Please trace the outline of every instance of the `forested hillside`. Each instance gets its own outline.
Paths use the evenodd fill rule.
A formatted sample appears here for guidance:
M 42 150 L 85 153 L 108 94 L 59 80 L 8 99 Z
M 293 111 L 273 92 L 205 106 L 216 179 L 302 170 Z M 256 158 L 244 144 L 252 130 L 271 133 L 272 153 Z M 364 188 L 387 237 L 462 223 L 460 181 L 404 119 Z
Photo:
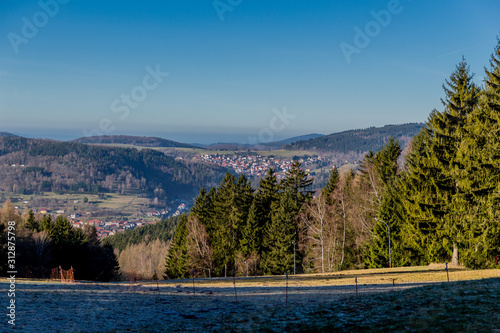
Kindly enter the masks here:
M 335 152 L 344 154 L 355 153 L 365 153 L 369 151 L 377 151 L 392 137 L 399 140 L 404 147 L 409 143 L 413 136 L 417 134 L 424 124 L 417 123 L 409 123 L 411 124 L 393 125 L 387 125 L 383 127 L 371 127 L 366 129 L 352 130 L 336 133 L 307 140 L 294 142 L 285 146 L 285 149 L 292 150 L 311 150 Z
M 140 150 L 128 148 L 107 147 L 101 146 L 17 137 L 0 137 L 0 170 L 1 176 L 0 189 L 24 194 L 37 193 L 46 191 L 94 193 L 105 192 L 142 194 L 161 199 L 186 196 L 191 197 L 203 186 L 212 186 L 220 180 L 226 169 L 217 166 L 176 160 L 157 151 L 149 149 Z
M 180 215 L 175 217 L 171 217 L 151 225 L 136 228 L 132 230 L 128 230 L 122 233 L 107 237 L 107 242 L 115 248 L 121 251 L 129 246 L 139 244 L 143 242 L 149 243 L 157 239 L 165 243 L 169 241 L 172 237 L 176 226 L 184 219 L 186 218 L 185 215 Z
M 188 144 L 181 143 L 161 138 L 155 137 L 130 136 L 124 135 L 116 135 L 110 136 L 104 135 L 102 136 L 98 136 L 84 137 L 73 140 L 71 142 L 79 143 L 98 144 L 122 144 L 138 146 L 145 147 L 173 147 L 192 148 L 196 148 Z
M 127 279 L 144 279 L 148 280 L 162 278 L 165 270 L 165 258 L 167 255 L 170 243 L 177 225 L 184 223 L 187 218 L 185 214 L 174 217 L 171 217 L 154 224 L 126 231 L 106 238 L 106 242 L 112 246 L 117 255 L 120 268 L 119 272 L 122 278 Z
M 284 140 L 271 142 L 267 143 L 260 143 L 255 145 L 259 147 L 261 147 L 259 146 L 266 147 L 272 149 L 280 149 L 284 146 L 292 143 L 301 141 L 305 141 L 316 138 L 322 137 L 325 135 L 313 133 L 315 134 L 310 134 L 289 138 Z

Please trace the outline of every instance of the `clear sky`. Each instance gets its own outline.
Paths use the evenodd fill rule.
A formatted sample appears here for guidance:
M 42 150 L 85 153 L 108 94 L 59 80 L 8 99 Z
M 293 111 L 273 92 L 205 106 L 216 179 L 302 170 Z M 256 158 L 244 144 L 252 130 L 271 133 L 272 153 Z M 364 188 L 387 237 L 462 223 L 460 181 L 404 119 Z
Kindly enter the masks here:
M 8 131 L 29 136 L 65 139 L 80 137 L 87 133 L 151 135 L 187 142 L 247 141 L 277 139 L 311 133 L 326 134 L 355 128 L 412 122 L 424 122 L 432 108 L 441 109 L 442 85 L 464 54 L 480 84 L 500 30 L 500 4 L 499 0 L 481 1 L 440 0 L 362 1 L 218 0 L 126 1 L 61 0 L 22 1 L 0 1 L 0 131 Z

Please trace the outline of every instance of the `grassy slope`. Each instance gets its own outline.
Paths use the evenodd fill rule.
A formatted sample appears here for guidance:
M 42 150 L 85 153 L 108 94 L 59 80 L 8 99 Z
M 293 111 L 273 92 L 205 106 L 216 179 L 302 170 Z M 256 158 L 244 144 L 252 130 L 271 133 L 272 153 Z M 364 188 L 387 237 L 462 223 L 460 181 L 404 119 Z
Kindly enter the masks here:
M 486 280 L 445 283 L 389 293 L 376 294 L 365 297 L 353 298 L 319 307 L 310 311 L 307 315 L 311 320 L 306 324 L 302 324 L 301 331 L 323 331 L 327 332 L 338 331 L 385 331 L 389 332 L 400 331 L 425 332 L 487 332 L 498 331 L 500 319 L 500 278 Z M 323 318 L 319 322 L 313 318 Z
M 192 295 L 192 280 L 160 281 L 159 294 L 154 283 L 140 284 L 120 283 L 84 283 L 66 284 L 22 279 L 16 282 L 23 286 L 18 298 L 19 328 L 44 328 L 43 332 L 61 331 L 144 332 L 355 332 L 361 331 L 390 332 L 499 332 L 500 312 L 500 269 L 471 271 L 456 267 L 450 272 L 450 280 L 470 279 L 462 281 L 441 282 L 408 289 L 386 286 L 378 293 L 376 288 L 358 295 L 354 292 L 353 277 L 357 275 L 359 283 L 387 283 L 387 279 L 396 278 L 399 284 L 403 280 L 417 282 L 430 279 L 437 281 L 443 281 L 444 265 L 434 266 L 339 272 L 331 274 L 298 275 L 291 278 L 288 307 L 285 303 L 284 277 L 237 278 L 238 302 L 234 299 L 232 278 L 196 280 L 196 295 Z M 312 287 L 308 293 L 300 293 L 294 283 Z M 76 318 L 90 318 L 90 320 L 76 320 Z M 351 285 L 341 285 L 349 280 Z M 324 288 L 338 285 L 332 289 Z

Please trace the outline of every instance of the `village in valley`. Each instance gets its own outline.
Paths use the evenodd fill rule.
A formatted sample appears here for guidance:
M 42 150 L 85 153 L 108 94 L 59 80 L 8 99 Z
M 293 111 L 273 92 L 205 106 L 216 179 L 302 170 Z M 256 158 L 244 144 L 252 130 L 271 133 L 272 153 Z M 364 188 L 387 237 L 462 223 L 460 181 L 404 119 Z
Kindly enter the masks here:
M 128 216 L 123 216 L 119 217 L 115 216 L 109 218 L 99 217 L 92 217 L 97 214 L 91 211 L 94 207 L 88 205 L 88 211 L 80 210 L 76 212 L 69 213 L 67 209 L 61 209 L 69 204 L 76 205 L 83 204 L 82 200 L 73 200 L 69 203 L 62 200 L 57 200 L 58 204 L 48 207 L 38 207 L 32 204 L 33 200 L 26 200 L 23 196 L 9 198 L 13 202 L 16 213 L 25 213 L 31 209 L 35 215 L 50 215 L 53 221 L 60 216 L 66 217 L 73 228 L 83 229 L 87 226 L 95 227 L 97 232 L 98 238 L 101 239 L 114 235 L 118 233 L 144 226 L 154 224 L 168 217 L 175 217 L 187 211 L 192 204 L 192 201 L 186 200 L 177 200 L 172 204 L 172 208 L 168 207 L 161 209 L 148 209 L 143 213 L 139 211 Z
M 319 155 L 297 157 L 288 159 L 275 157 L 271 156 L 267 157 L 259 154 L 205 154 L 197 155 L 192 159 L 198 162 L 205 162 L 215 164 L 227 168 L 233 169 L 236 173 L 245 175 L 249 177 L 260 177 L 265 176 L 270 168 L 274 169 L 278 175 L 278 179 L 282 178 L 287 170 L 289 170 L 295 158 L 298 159 L 305 171 L 313 177 L 315 173 L 312 169 L 318 169 L 330 166 L 330 168 L 333 166 L 330 158 Z
M 194 202 L 194 198 L 174 199 L 167 207 L 151 206 L 146 198 L 142 198 L 141 206 L 128 214 L 124 211 L 119 215 L 104 216 L 110 214 L 113 209 L 100 207 L 92 202 L 88 202 L 90 195 L 71 195 L 71 199 L 61 197 L 51 200 L 47 199 L 40 201 L 45 195 L 41 197 L 36 196 L 37 200 L 24 196 L 14 196 L 10 198 L 16 210 L 21 213 L 31 210 L 37 215 L 45 215 L 50 214 L 54 220 L 59 216 L 67 217 L 73 227 L 83 229 L 86 225 L 94 226 L 100 239 L 125 231 L 156 223 L 168 217 L 175 217 L 189 210 Z M 192 157 L 193 161 L 221 166 L 238 174 L 243 174 L 251 179 L 257 180 L 265 176 L 270 168 L 276 171 L 278 180 L 282 179 L 293 163 L 297 158 L 310 178 L 315 177 L 318 170 L 329 171 L 333 166 L 333 162 L 330 157 L 318 155 L 294 157 L 289 158 L 274 156 L 266 156 L 259 154 L 231 154 L 222 152 L 214 154 L 197 154 Z M 122 196 L 124 200 L 124 207 L 141 199 L 136 197 L 129 200 L 127 196 Z M 100 194 L 99 200 L 107 196 Z M 103 215 L 103 210 L 108 211 Z

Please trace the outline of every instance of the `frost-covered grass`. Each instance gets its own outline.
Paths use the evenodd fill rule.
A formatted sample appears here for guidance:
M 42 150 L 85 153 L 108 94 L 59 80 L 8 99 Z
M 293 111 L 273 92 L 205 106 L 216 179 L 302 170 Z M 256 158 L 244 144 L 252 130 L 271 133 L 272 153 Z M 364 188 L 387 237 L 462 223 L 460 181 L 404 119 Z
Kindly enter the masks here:
M 433 277 L 437 281 L 445 273 L 440 265 L 431 267 L 401 268 L 344 272 L 335 274 L 302 275 L 290 277 L 287 300 L 284 277 L 236 278 L 236 299 L 232 278 L 212 279 L 195 279 L 194 294 L 192 280 L 160 281 L 158 289 L 156 282 L 138 283 L 97 283 L 83 282 L 68 284 L 46 281 L 23 280 L 17 282 L 16 305 L 16 329 L 23 332 L 249 332 L 384 331 L 416 331 L 468 332 L 473 331 L 500 332 L 500 270 L 471 271 L 460 269 L 449 271 L 451 283 L 422 281 L 423 277 Z M 5 291 L 1 296 L 1 305 L 9 301 Z M 0 332 L 9 326 L 5 317 Z M 7 283 L 3 279 L 0 287 L 6 291 Z M 358 294 L 354 282 L 355 276 L 358 281 Z M 455 281 L 467 278 L 471 281 Z M 391 281 L 396 278 L 394 287 Z

